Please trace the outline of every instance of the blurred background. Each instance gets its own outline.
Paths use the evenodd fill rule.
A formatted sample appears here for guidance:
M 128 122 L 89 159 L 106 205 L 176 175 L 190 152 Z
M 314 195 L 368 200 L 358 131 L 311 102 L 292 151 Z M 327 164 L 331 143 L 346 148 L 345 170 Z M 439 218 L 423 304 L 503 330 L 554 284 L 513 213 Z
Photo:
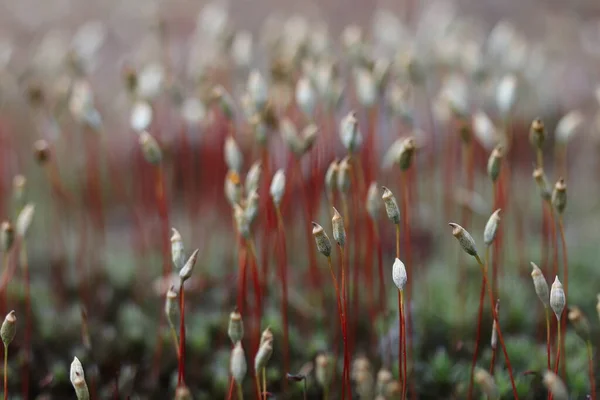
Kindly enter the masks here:
M 269 325 L 275 336 L 267 386 L 276 398 L 301 399 L 303 385 L 285 380 L 286 372 L 306 375 L 308 398 L 322 398 L 325 385 L 317 379 L 315 357 L 326 353 L 339 358 L 330 391 L 331 398 L 340 398 L 342 336 L 337 322 L 335 294 L 325 259 L 315 250 L 310 221 L 318 221 L 329 234 L 332 203 L 348 221 L 349 308 L 353 399 L 400 398 L 376 385 L 379 370 L 389 370 L 397 377 L 398 322 L 395 289 L 390 278 L 395 246 L 394 228 L 381 207 L 371 214 L 367 188 L 372 181 L 388 186 L 404 206 L 411 230 L 402 229 L 402 254 L 411 257 L 408 306 L 412 313 L 409 397 L 427 399 L 465 399 L 475 345 L 480 277 L 476 263 L 461 252 L 446 223 L 461 222 L 483 249 L 482 231 L 491 212 L 502 207 L 501 241 L 493 251 L 495 294 L 501 301 L 500 316 L 521 399 L 546 398 L 539 372 L 546 368 L 544 310 L 530 282 L 531 261 L 538 263 L 550 285 L 556 272 L 564 277 L 563 253 L 555 222 L 532 177 L 537 155 L 530 142 L 530 122 L 539 117 L 545 124 L 544 167 L 550 191 L 560 176 L 568 183 L 568 205 L 563 215 L 570 275 L 568 305 L 577 305 L 588 318 L 592 333 L 597 333 L 598 260 L 600 111 L 600 3 L 592 1 L 387 1 L 335 0 L 304 2 L 241 0 L 223 2 L 126 0 L 122 1 L 23 0 L 0 3 L 0 217 L 16 227 L 16 240 L 3 248 L 0 312 L 17 311 L 17 336 L 9 351 L 8 378 L 11 398 L 74 399 L 68 368 L 75 355 L 82 361 L 92 398 L 162 399 L 175 396 L 178 362 L 164 308 L 166 290 L 180 281 L 171 258 L 171 227 L 180 231 L 187 256 L 198 247 L 199 257 L 191 279 L 186 283 L 186 382 L 195 399 L 227 398 L 231 389 L 228 315 L 237 305 L 246 323 L 245 349 L 249 367 L 243 393 L 254 398 L 252 366 L 260 332 Z M 587 348 L 570 324 L 566 329 L 567 366 L 560 375 L 574 400 L 591 393 Z M 252 164 L 261 161 L 258 216 L 251 224 L 251 241 L 241 237 L 234 205 L 247 206 L 249 193 L 239 194 Z M 331 162 L 351 153 L 356 161 L 348 195 L 329 186 L 325 176 Z M 398 139 L 411 136 L 418 146 L 404 188 L 397 164 Z M 282 167 L 287 179 L 280 209 L 285 231 L 281 234 L 269 189 L 274 172 Z M 493 356 L 489 344 L 493 319 L 486 299 L 478 363 L 487 367 Z M 364 145 L 350 150 L 339 122 L 353 110 Z M 499 144 L 505 148 L 501 176 L 495 191 L 487 170 L 489 154 Z M 502 399 L 514 398 L 504 360 L 499 355 L 494 378 Z M 36 206 L 27 236 L 17 221 L 26 203 Z M 317 133 L 310 143 L 298 133 L 313 123 Z M 311 91 L 298 94 L 303 79 Z M 266 105 L 258 101 L 265 87 Z M 347 195 L 350 211 L 341 209 Z

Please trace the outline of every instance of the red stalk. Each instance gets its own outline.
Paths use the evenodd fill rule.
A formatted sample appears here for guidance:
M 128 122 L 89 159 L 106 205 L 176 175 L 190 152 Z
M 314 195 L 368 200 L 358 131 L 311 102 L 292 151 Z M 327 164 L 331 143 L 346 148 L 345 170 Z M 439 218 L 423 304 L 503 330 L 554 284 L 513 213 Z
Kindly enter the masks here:
M 477 332 L 474 352 L 472 361 L 469 384 L 468 395 L 467 399 L 470 400 L 472 399 L 472 394 L 474 379 L 474 372 L 477 360 L 480 340 L 483 309 L 483 306 L 485 294 L 485 283 L 482 277 L 482 279 L 480 295 L 478 313 L 477 328 Z M 493 356 L 495 358 L 495 350 Z M 492 363 L 493 366 L 493 360 Z
M 275 206 L 278 221 L 279 231 L 279 240 L 280 244 L 278 253 L 279 255 L 279 272 L 282 289 L 281 309 L 283 324 L 283 330 L 284 336 L 283 340 L 284 362 L 284 370 L 289 372 L 289 341 L 288 318 L 288 296 L 287 273 L 287 261 L 286 240 L 282 216 L 279 208 Z M 283 385 L 285 390 L 287 387 L 287 379 L 284 378 Z
M 342 306 L 342 302 L 340 294 L 340 291 L 336 277 L 332 266 L 331 257 L 328 257 L 328 264 L 330 272 L 334 286 L 336 297 L 338 309 L 339 319 L 340 317 L 340 323 L 342 331 L 344 343 L 344 347 L 346 347 L 347 337 L 346 339 L 345 325 L 346 327 L 345 321 L 344 310 Z M 341 399 L 344 400 L 345 398 L 345 385 L 342 381 L 342 390 Z M 344 359 L 344 365 L 346 362 Z
M 410 222 L 409 187 L 407 183 L 407 177 L 408 171 L 402 171 L 402 208 L 404 236 L 404 244 L 407 273 L 413 280 L 412 259 L 411 236 L 410 227 Z M 405 343 L 408 339 L 411 342 L 408 348 L 412 358 L 412 315 L 410 307 L 410 303 L 412 296 L 412 285 L 407 285 L 406 298 L 408 305 L 406 312 L 406 319 L 408 322 L 408 335 L 406 335 L 406 327 L 405 330 Z M 407 353 L 406 348 L 408 344 L 404 343 L 405 348 L 404 361 L 405 375 L 407 368 Z M 416 391 L 414 387 L 414 382 L 411 381 L 411 393 L 413 397 L 416 396 Z
M 185 310 L 184 285 L 182 281 L 179 288 L 180 294 L 180 305 L 179 303 L 180 311 L 180 332 L 178 366 L 178 382 L 177 386 L 181 387 L 185 385 L 184 379 L 185 371 Z
M 564 283 L 565 298 L 568 299 L 568 262 L 567 249 L 564 230 L 564 226 L 562 214 L 559 214 L 559 220 L 558 222 L 561 242 L 563 263 Z M 566 364 L 567 358 L 565 355 L 561 368 L 561 372 L 563 380 L 567 380 L 566 373 Z M 565 351 L 565 335 L 562 335 L 560 345 L 564 354 Z M 566 332 L 566 318 L 562 318 L 561 323 L 562 327 L 561 328 L 563 332 Z

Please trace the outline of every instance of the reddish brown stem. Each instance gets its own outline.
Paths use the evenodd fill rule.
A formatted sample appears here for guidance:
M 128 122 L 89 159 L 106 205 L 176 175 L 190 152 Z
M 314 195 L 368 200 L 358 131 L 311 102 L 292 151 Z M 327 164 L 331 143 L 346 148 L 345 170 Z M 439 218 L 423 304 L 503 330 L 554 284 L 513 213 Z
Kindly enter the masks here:
M 567 248 L 564 230 L 563 216 L 559 213 L 559 223 L 558 221 L 561 242 L 563 263 L 564 285 L 565 297 L 568 303 L 568 261 Z M 563 362 L 561 368 L 561 372 L 563 380 L 567 380 L 566 371 L 567 357 L 563 356 Z M 565 351 L 565 335 L 562 335 L 560 344 L 563 354 Z M 562 327 L 561 328 L 563 332 L 566 332 L 566 318 L 561 318 Z
M 179 299 L 180 317 L 180 332 L 178 366 L 178 387 L 185 385 L 185 340 L 186 342 L 185 333 L 185 308 L 184 285 L 182 281 L 179 289 L 180 295 Z
M 483 278 L 482 279 L 480 295 L 478 312 L 477 329 L 475 347 L 473 355 L 470 376 L 468 392 L 467 400 L 472 399 L 472 394 L 474 379 L 474 372 L 478 355 L 480 339 L 481 331 L 482 316 L 483 312 L 483 306 L 485 294 L 485 282 Z
M 24 338 L 24 347 L 26 356 L 22 374 L 23 379 L 22 384 L 22 391 L 24 400 L 29 398 L 29 375 L 31 351 L 31 340 L 32 326 L 30 280 L 30 274 L 27 256 L 26 244 L 23 239 L 21 250 L 21 266 L 22 266 L 25 283 L 25 296 L 26 318 L 26 326 Z
M 277 206 L 275 207 L 278 221 L 279 239 L 280 244 L 279 249 L 279 269 L 282 288 L 281 310 L 283 323 L 283 331 L 284 335 L 283 340 L 284 364 L 284 370 L 289 372 L 289 341 L 288 318 L 288 295 L 287 272 L 287 260 L 286 239 L 282 216 L 280 210 Z M 284 392 L 287 387 L 287 379 L 283 379 Z
M 328 258 L 328 264 L 333 283 L 334 283 L 334 287 L 337 303 L 338 311 L 343 338 L 344 344 L 345 349 L 346 347 L 347 339 L 345 326 L 345 320 L 344 309 L 342 305 L 342 298 L 340 294 L 340 290 L 333 268 L 330 255 Z M 342 381 L 342 389 L 341 400 L 345 399 L 345 385 Z M 344 359 L 344 366 L 346 363 Z

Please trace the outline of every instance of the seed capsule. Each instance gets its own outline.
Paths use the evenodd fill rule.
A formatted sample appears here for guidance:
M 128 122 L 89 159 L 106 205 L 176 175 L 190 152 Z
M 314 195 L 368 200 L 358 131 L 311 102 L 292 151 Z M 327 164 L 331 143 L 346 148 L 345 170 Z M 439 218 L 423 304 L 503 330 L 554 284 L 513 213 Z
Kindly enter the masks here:
M 266 367 L 266 365 L 272 356 L 273 350 L 272 341 L 267 341 L 260 345 L 259 349 L 255 357 L 255 371 L 259 371 Z
M 172 260 L 175 267 L 179 270 L 184 266 L 185 262 L 185 256 L 183 242 L 182 238 L 179 232 L 175 228 L 171 228 L 173 233 L 171 237 L 171 250 Z
M 498 209 L 491 215 L 486 224 L 484 231 L 484 243 L 486 246 L 490 246 L 494 240 L 496 236 L 500 220 L 499 214 L 501 209 Z
M 584 120 L 584 115 L 579 111 L 575 110 L 569 112 L 560 119 L 557 125 L 555 132 L 555 137 L 557 142 L 561 144 L 566 144 L 574 134 L 578 131 L 579 127 L 583 124 Z
M 175 290 L 174 286 L 171 286 L 168 291 L 166 295 L 165 306 L 165 314 L 167 317 L 168 322 L 172 325 L 176 315 L 178 308 L 177 299 L 178 295 Z
M 230 371 L 232 376 L 236 382 L 236 383 L 241 384 L 247 372 L 247 365 L 245 357 L 245 354 L 240 341 L 238 341 L 235 346 L 232 352 L 231 358 Z
M 196 249 L 192 254 L 184 265 L 181 269 L 179 273 L 180 278 L 183 284 L 186 280 L 190 278 L 197 259 L 199 251 L 199 249 Z
M 285 175 L 283 169 L 279 169 L 275 174 L 272 180 L 270 187 L 270 193 L 274 203 L 276 207 L 279 207 L 285 192 L 285 186 L 286 182 Z
M 342 217 L 334 206 L 334 215 L 332 219 L 332 227 L 333 235 L 334 239 L 340 247 L 344 247 L 346 239 L 346 233 Z
M 162 152 L 160 147 L 158 143 L 155 138 L 146 131 L 142 131 L 139 135 L 138 139 L 143 155 L 147 162 L 151 164 L 156 165 L 160 163 L 162 159 Z
M 331 244 L 330 240 L 328 236 L 324 230 L 318 223 L 312 222 L 313 228 L 312 233 L 315 238 L 316 243 L 318 251 L 326 257 L 330 257 L 331 253 Z
M 339 170 L 338 160 L 333 160 L 330 164 L 326 172 L 325 177 L 325 186 L 327 193 L 329 199 L 332 200 L 334 191 L 336 187 L 337 178 L 337 174 Z
M 15 233 L 14 229 L 12 225 L 9 221 L 3 221 L 0 227 L 0 243 L 2 247 L 2 251 L 6 253 L 10 250 L 14 242 L 15 237 Z
M 355 80 L 354 81 L 358 102 L 364 107 L 372 107 L 377 100 L 377 96 L 376 83 L 372 74 L 370 71 L 364 68 L 360 68 L 355 71 L 354 76 Z
M 51 153 L 50 148 L 46 140 L 37 140 L 33 145 L 33 151 L 35 160 L 40 164 L 45 164 L 50 157 Z
M 540 118 L 533 120 L 530 129 L 530 141 L 533 147 L 538 150 L 541 150 L 545 141 L 546 133 L 544 125 Z
M 249 95 L 256 106 L 260 111 L 264 108 L 268 100 L 268 86 L 262 75 L 259 71 L 255 70 L 250 73 L 248 78 L 247 89 Z
M 225 162 L 229 170 L 233 170 L 240 174 L 243 164 L 243 156 L 241 151 L 236 141 L 232 136 L 228 136 L 225 141 L 224 150 L 224 156 Z
M 388 218 L 391 222 L 395 224 L 399 224 L 400 220 L 400 212 L 395 198 L 392 192 L 386 187 L 382 185 L 383 192 L 382 197 Z
M 70 369 L 70 380 L 75 390 L 76 396 L 78 400 L 89 400 L 89 393 L 87 385 L 85 379 L 84 371 L 80 361 L 75 356 Z
M 501 169 L 501 164 L 503 156 L 503 145 L 499 145 L 494 148 L 488 160 L 487 169 L 488 175 L 493 183 L 497 182 Z
M 252 191 L 248 196 L 246 200 L 245 214 L 245 218 L 247 219 L 249 225 L 251 225 L 257 217 L 259 208 L 259 196 L 257 191 Z
M 14 311 L 10 311 L 6 316 L 0 328 L 0 335 L 5 347 L 8 347 L 13 340 L 15 336 L 16 332 L 16 323 L 17 319 Z
M 259 347 L 261 346 L 268 341 L 272 341 L 271 342 L 274 340 L 274 336 L 269 326 L 262 332 L 261 337 Z
M 581 310 L 575 306 L 569 308 L 568 319 L 571 324 L 580 338 L 585 341 L 590 340 L 590 325 L 588 320 Z
M 255 161 L 250 168 L 246 176 L 245 185 L 246 194 L 248 195 L 254 191 L 258 191 L 260 183 L 262 172 L 262 167 L 260 161 Z
M 493 378 L 485 369 L 477 368 L 474 375 L 474 380 L 481 388 L 481 389 L 486 395 L 489 399 L 496 400 L 500 398 L 498 389 L 496 384 Z
M 244 329 L 242 317 L 240 313 L 235 309 L 230 315 L 228 327 L 228 335 L 233 344 L 239 342 L 243 339 L 244 333 Z
M 550 201 L 551 199 L 551 194 L 549 188 L 548 182 L 543 169 L 541 168 L 536 168 L 533 173 L 533 177 L 537 185 L 539 192 L 543 200 Z
M 301 77 L 298 81 L 296 85 L 296 89 L 295 94 L 296 102 L 303 113 L 310 117 L 312 116 L 316 103 L 316 94 L 313 86 L 310 81 L 307 77 Z
M 400 259 L 396 258 L 393 265 L 392 275 L 393 281 L 399 291 L 403 291 L 404 288 L 407 282 L 407 275 L 404 263 Z
M 414 153 L 416 149 L 414 138 L 410 137 L 403 140 L 401 149 L 399 153 L 398 163 L 401 169 L 401 170 L 405 171 L 410 167 Z
M 315 365 L 315 375 L 316 379 L 320 386 L 324 388 L 329 386 L 332 378 L 332 374 L 331 359 L 329 355 L 321 354 L 316 357 Z
M 563 213 L 566 207 L 567 203 L 567 195 L 566 188 L 567 190 L 566 184 L 563 178 L 560 178 L 555 185 L 552 195 L 552 203 L 555 208 L 559 214 Z
M 177 387 L 175 393 L 175 400 L 192 400 L 193 398 L 190 391 L 188 387 L 184 385 L 180 385 L 182 386 Z
M 357 152 L 360 148 L 362 144 L 363 140 L 362 135 L 359 129 L 358 125 L 358 121 L 354 112 L 349 112 L 342 120 L 340 124 L 340 138 L 343 145 L 350 154 Z
M 238 204 L 234 204 L 233 208 L 234 214 L 234 218 L 238 232 L 242 238 L 247 239 L 250 237 L 250 225 L 246 215 L 245 209 Z
M 366 205 L 366 209 L 369 215 L 373 220 L 377 220 L 381 204 L 378 198 L 378 193 L 379 195 L 377 184 L 376 182 L 371 182 L 367 194 Z
M 470 255 L 475 257 L 478 256 L 474 239 L 472 237 L 464 228 L 459 225 L 455 223 L 448 223 L 453 229 L 452 233 L 455 238 L 459 241 L 459 243 L 465 252 Z
M 386 369 L 387 368 L 383 368 L 378 371 L 376 379 L 376 388 L 377 394 L 382 396 L 385 395 L 387 387 L 393 379 L 393 376 L 390 370 Z
M 533 282 L 535 291 L 537 295 L 546 308 L 550 305 L 549 290 L 548 285 L 545 279 L 541 270 L 535 263 L 531 262 L 532 270 L 531 275 Z
M 566 387 L 563 382 L 554 372 L 547 370 L 543 376 L 543 382 L 549 392 L 551 392 L 555 400 L 568 400 L 568 393 Z
M 349 159 L 350 158 L 346 157 L 339 163 L 339 168 L 337 172 L 337 188 L 340 193 L 345 194 L 349 192 L 351 181 L 350 171 L 351 169 Z
M 550 305 L 556 316 L 559 321 L 565 306 L 566 302 L 565 294 L 561 283 L 557 277 L 552 285 L 550 293 Z
M 240 202 L 242 198 L 243 190 L 241 183 L 240 178 L 237 172 L 233 170 L 229 170 L 226 176 L 225 181 L 224 189 L 225 195 L 227 199 L 231 206 Z

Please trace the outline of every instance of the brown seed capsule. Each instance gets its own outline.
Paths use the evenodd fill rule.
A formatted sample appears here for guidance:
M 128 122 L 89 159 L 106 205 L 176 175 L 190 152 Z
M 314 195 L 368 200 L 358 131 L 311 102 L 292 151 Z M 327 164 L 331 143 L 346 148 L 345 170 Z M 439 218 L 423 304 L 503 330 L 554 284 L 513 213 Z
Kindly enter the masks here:
M 548 285 L 545 279 L 541 270 L 535 263 L 531 262 L 532 270 L 531 274 L 534 286 L 535 291 L 537 295 L 545 307 L 549 307 L 550 303 L 549 294 L 549 290 Z
M 585 341 L 590 340 L 590 325 L 588 320 L 581 310 L 575 306 L 569 308 L 568 319 L 571 324 L 580 338 Z
M 331 253 L 331 243 L 329 238 L 322 227 L 318 224 L 312 221 L 313 228 L 312 233 L 315 239 L 317 246 L 318 251 L 326 257 L 330 257 Z
M 235 309 L 230 315 L 228 327 L 228 335 L 233 344 L 242 340 L 244 335 L 244 329 L 242 317 L 240 313 Z
M 566 302 L 565 294 L 561 283 L 557 276 L 552 285 L 550 293 L 550 305 L 556 316 L 559 321 L 565 306 Z
M 485 370 L 478 367 L 474 375 L 474 380 L 481 388 L 481 389 L 489 399 L 495 400 L 499 399 L 499 392 L 496 384 L 493 377 Z
M 546 133 L 544 125 L 540 118 L 533 120 L 530 129 L 530 141 L 533 147 L 538 150 L 542 149 L 546 137 Z
M 180 271 L 179 274 L 182 284 L 188 279 L 190 278 L 197 259 L 199 251 L 199 249 L 196 249 L 189 258 L 185 264 Z
M 245 357 L 245 354 L 240 341 L 238 341 L 235 345 L 233 350 L 231 356 L 230 372 L 236 383 L 241 384 L 247 372 L 247 365 Z
M 567 194 L 566 190 L 567 190 L 566 184 L 563 178 L 560 178 L 556 183 L 553 191 L 551 200 L 553 205 L 559 214 L 563 213 L 566 207 L 567 203 Z
M 50 156 L 50 149 L 48 143 L 44 140 L 37 140 L 33 145 L 33 151 L 35 160 L 40 164 L 44 164 L 49 160 Z
M 382 197 L 388 218 L 392 222 L 395 224 L 399 224 L 400 220 L 400 212 L 395 198 L 392 192 L 386 187 L 382 185 L 383 192 Z
M 405 171 L 410 167 L 416 147 L 414 139 L 415 138 L 409 137 L 403 140 L 401 149 L 399 154 L 398 163 L 401 169 L 401 170 Z
M 494 240 L 496 236 L 500 220 L 499 214 L 500 208 L 491 215 L 486 224 L 484 231 L 484 243 L 486 246 L 490 246 Z
M 162 159 L 162 152 L 160 147 L 158 143 L 155 138 L 146 131 L 144 131 L 139 134 L 138 140 L 143 154 L 146 161 L 152 164 L 156 165 L 160 163 Z
M 540 194 L 542 198 L 546 201 L 551 201 L 551 194 L 549 188 L 548 182 L 543 169 L 541 168 L 536 168 L 533 173 L 533 177 L 537 185 Z
M 459 243 L 465 252 L 470 255 L 475 257 L 478 256 L 474 239 L 472 237 L 464 228 L 459 225 L 455 223 L 448 223 L 453 229 L 452 233 L 455 238 L 459 241 Z
M 0 328 L 0 336 L 3 342 L 5 347 L 8 347 L 13 340 L 15 336 L 16 332 L 16 323 L 17 319 L 14 310 L 8 313 L 5 318 Z
M 333 235 L 334 239 L 340 247 L 344 247 L 346 239 L 346 233 L 342 217 L 339 213 L 337 209 L 333 206 L 334 214 L 332 221 L 332 227 Z
M 329 386 L 332 378 L 332 374 L 331 357 L 325 354 L 321 354 L 316 357 L 315 366 L 315 375 L 316 379 L 320 386 L 324 388 Z
M 543 378 L 543 382 L 548 391 L 552 393 L 554 400 L 568 400 L 568 393 L 566 387 L 562 381 L 554 372 L 548 370 L 544 372 Z
M 497 182 L 501 169 L 501 164 L 504 153 L 503 146 L 498 144 L 493 150 L 488 160 L 487 169 L 488 175 L 493 183 Z
M 136 92 L 137 88 L 138 80 L 137 72 L 133 68 L 129 67 L 125 67 L 123 71 L 123 78 L 125 82 L 125 86 L 127 91 L 132 94 Z
M 9 221 L 3 221 L 0 226 L 0 244 L 2 247 L 2 251 L 6 253 L 10 250 L 14 242 L 15 237 L 15 233 L 14 229 L 12 225 Z

